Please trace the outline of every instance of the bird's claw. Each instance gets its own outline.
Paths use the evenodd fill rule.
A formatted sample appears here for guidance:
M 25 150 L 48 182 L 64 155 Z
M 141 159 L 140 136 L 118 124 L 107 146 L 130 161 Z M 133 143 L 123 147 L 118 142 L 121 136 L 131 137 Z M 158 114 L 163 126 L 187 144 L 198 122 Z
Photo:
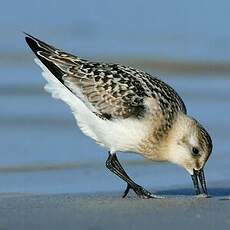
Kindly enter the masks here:
M 133 191 L 137 194 L 138 197 L 146 199 L 152 198 L 156 199 L 160 199 L 164 198 L 164 197 L 153 194 L 142 187 L 138 185 L 137 185 L 133 187 L 131 187 L 128 183 L 126 189 L 124 192 L 123 196 L 122 196 L 123 198 L 126 197 L 130 189 L 130 188 L 134 190 Z
M 157 199 L 162 199 L 163 197 L 155 195 L 156 194 L 153 194 L 147 190 L 140 186 L 137 186 L 139 187 L 133 189 L 134 191 L 138 196 L 138 197 L 146 199 L 152 198 Z
M 130 188 L 131 188 L 129 184 L 127 182 L 127 186 L 126 189 L 123 194 L 122 198 L 125 198 L 129 192 Z

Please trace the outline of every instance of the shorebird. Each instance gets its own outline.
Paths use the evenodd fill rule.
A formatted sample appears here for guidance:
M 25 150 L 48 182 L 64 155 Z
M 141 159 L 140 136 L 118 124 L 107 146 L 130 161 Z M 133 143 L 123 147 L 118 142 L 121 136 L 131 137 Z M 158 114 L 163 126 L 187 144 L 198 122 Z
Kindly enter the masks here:
M 35 61 L 43 70 L 42 75 L 47 81 L 45 88 L 55 98 L 60 99 L 69 105 L 78 124 L 83 133 L 93 139 L 100 145 L 108 149 L 108 157 L 106 161 L 106 167 L 112 172 L 125 181 L 128 184 L 122 197 L 125 197 L 131 189 L 140 197 L 145 198 L 159 198 L 159 196 L 153 194 L 132 180 L 128 175 L 118 160 L 116 153 L 119 151 L 124 152 L 132 152 L 137 153 L 148 159 L 155 161 L 166 161 L 171 162 L 183 167 L 190 173 L 196 194 L 208 194 L 205 179 L 204 170 L 204 166 L 210 155 L 212 150 L 212 140 L 208 133 L 198 121 L 187 115 L 185 104 L 173 88 L 159 79 L 149 74 L 137 69 L 118 64 L 113 64 L 101 63 L 82 59 L 76 56 L 56 48 L 26 33 L 25 40 L 36 56 Z

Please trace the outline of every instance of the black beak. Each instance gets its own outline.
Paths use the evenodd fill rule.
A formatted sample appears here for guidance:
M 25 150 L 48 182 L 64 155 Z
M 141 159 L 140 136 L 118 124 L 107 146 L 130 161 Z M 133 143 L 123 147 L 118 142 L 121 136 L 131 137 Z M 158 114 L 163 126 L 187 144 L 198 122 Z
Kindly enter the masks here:
M 193 181 L 195 192 L 196 190 L 196 195 L 203 194 L 208 195 L 208 193 L 206 185 L 205 177 L 203 168 L 199 170 L 197 170 L 193 169 L 193 175 L 191 175 Z M 201 185 L 201 189 L 199 185 L 199 183 Z

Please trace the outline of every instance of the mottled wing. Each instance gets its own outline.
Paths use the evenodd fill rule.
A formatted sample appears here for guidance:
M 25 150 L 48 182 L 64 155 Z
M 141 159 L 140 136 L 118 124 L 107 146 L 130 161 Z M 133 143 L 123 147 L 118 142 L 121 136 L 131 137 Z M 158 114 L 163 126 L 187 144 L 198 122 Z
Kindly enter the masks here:
M 56 78 L 60 81 L 89 107 L 94 113 L 101 117 L 106 119 L 117 118 L 126 118 L 131 116 L 142 117 L 147 109 L 143 100 L 147 97 L 151 97 L 157 99 L 161 98 L 163 105 L 170 107 L 172 102 L 175 106 L 175 107 L 185 112 L 186 112 L 185 106 L 179 96 L 175 92 L 174 90 L 164 83 L 157 79 L 153 78 L 149 75 L 141 71 L 128 67 L 116 64 L 109 64 L 92 62 L 78 58 L 78 57 L 64 52 L 41 41 L 29 35 L 26 40 L 30 47 L 43 64 L 49 69 Z M 159 85 L 164 88 L 162 93 L 160 90 Z

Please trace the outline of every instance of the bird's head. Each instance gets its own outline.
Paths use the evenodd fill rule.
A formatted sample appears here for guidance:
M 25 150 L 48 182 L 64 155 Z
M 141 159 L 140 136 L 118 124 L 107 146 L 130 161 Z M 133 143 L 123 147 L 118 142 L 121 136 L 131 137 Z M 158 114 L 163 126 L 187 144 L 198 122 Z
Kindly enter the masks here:
M 212 141 L 210 136 L 206 130 L 193 118 L 189 117 L 185 115 L 181 115 L 177 120 L 174 125 L 169 135 L 169 147 L 168 160 L 181 166 L 187 170 L 190 174 L 192 178 L 194 186 L 196 190 L 196 194 L 200 194 L 202 193 L 207 194 L 207 190 L 206 185 L 204 173 L 204 166 L 210 155 L 212 150 Z M 199 183 L 202 187 L 200 189 Z

